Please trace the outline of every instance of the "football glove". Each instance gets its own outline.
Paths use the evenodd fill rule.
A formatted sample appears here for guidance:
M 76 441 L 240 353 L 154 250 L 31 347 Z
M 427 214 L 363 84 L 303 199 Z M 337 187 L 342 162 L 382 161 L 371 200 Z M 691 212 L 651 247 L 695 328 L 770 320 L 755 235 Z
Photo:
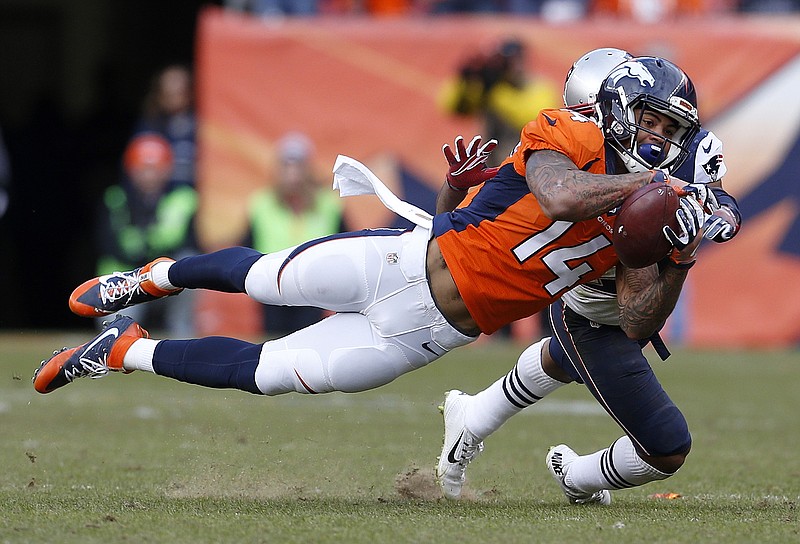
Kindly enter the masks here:
M 696 199 L 708 214 L 714 213 L 720 207 L 714 192 L 706 184 L 698 183 L 686 184 L 681 188 L 685 195 L 691 195 Z
M 455 140 L 454 150 L 447 143 L 443 146 L 442 151 L 449 164 L 446 180 L 450 188 L 459 191 L 465 191 L 470 187 L 480 184 L 495 176 L 499 168 L 487 168 L 485 163 L 491 152 L 497 145 L 497 140 L 492 139 L 481 145 L 482 139 L 480 135 L 475 136 L 466 148 L 463 137 L 459 135 Z
M 721 206 L 708 217 L 705 223 L 705 230 L 704 237 L 719 243 L 727 241 L 733 238 L 739 230 L 740 224 L 735 215 L 727 206 Z
M 688 247 L 689 251 L 689 255 L 683 255 L 683 260 L 693 257 L 699 244 L 698 235 L 702 233 L 702 230 L 706 220 L 706 215 L 702 207 L 697 200 L 691 197 L 680 197 L 680 206 L 675 215 L 678 223 L 679 231 L 677 234 L 670 226 L 663 226 L 663 233 L 676 249 L 683 253 Z

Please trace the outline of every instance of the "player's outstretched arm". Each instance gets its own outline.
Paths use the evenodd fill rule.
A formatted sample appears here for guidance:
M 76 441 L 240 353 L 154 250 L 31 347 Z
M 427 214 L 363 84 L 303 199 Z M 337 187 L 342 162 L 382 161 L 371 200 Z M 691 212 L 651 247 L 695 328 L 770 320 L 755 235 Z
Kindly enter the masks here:
M 532 152 L 526 163 L 526 180 L 531 191 L 537 199 L 545 214 L 551 219 L 575 222 L 594 218 L 620 205 L 625 198 L 641 187 L 651 182 L 654 174 L 651 170 L 641 173 L 616 175 L 594 174 L 580 170 L 565 154 L 552 150 L 538 150 Z
M 469 188 L 483 183 L 495 176 L 499 168 L 488 168 L 485 163 L 491 153 L 497 145 L 497 140 L 493 139 L 483 143 L 481 135 L 476 135 L 466 147 L 463 137 L 459 135 L 455 140 L 453 148 L 448 143 L 442 147 L 442 151 L 448 163 L 448 169 L 443 186 L 437 196 L 436 213 L 452 211 L 463 199 Z

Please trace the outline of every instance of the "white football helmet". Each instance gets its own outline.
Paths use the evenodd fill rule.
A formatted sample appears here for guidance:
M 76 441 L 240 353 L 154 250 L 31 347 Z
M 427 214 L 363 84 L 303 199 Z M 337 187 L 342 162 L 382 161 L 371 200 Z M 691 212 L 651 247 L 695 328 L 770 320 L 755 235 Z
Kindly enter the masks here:
M 568 72 L 564 86 L 563 98 L 565 106 L 589 117 L 593 116 L 598 91 L 612 69 L 633 57 L 626 51 L 614 48 L 600 48 L 588 52 L 576 60 Z

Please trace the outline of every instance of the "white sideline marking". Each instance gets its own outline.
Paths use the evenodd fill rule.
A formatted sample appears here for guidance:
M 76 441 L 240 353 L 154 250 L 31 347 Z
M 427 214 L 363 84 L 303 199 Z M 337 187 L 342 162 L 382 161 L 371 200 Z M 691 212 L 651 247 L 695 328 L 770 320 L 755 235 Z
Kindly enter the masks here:
M 313 396 L 297 394 L 275 397 L 265 397 L 259 401 L 267 403 L 275 403 L 287 406 L 296 406 L 302 409 L 318 407 L 370 410 L 384 409 L 404 413 L 429 415 L 443 401 L 444 395 L 432 402 L 412 401 L 401 395 L 387 394 L 376 396 L 372 394 L 367 395 L 332 393 L 323 395 Z M 528 417 L 540 414 L 554 414 L 584 416 L 603 416 L 607 414 L 595 401 L 576 400 L 545 399 L 524 410 L 520 413 Z M 94 405 L 105 400 L 101 392 L 94 396 L 87 394 L 85 390 L 57 391 L 62 401 L 72 406 Z M 32 395 L 27 391 L 13 391 L 0 402 L 0 413 L 8 413 L 22 404 L 30 404 Z M 173 404 L 167 399 L 150 399 L 148 409 L 135 408 L 133 416 L 142 419 L 152 419 L 161 407 L 168 407 Z M 194 404 L 205 404 L 209 401 L 205 398 L 194 400 L 189 397 L 181 397 L 180 408 L 185 410 Z M 220 402 L 225 403 L 228 398 L 235 401 L 237 395 L 230 396 L 229 392 L 220 398 Z
M 384 395 L 379 398 L 373 397 L 368 398 L 350 394 L 344 395 L 338 393 L 326 396 L 314 397 L 314 402 L 333 407 L 367 409 L 384 408 L 399 411 L 413 412 L 420 411 L 428 411 L 431 405 L 423 402 L 412 402 L 400 396 L 392 395 Z M 546 399 L 520 413 L 529 416 L 534 416 L 538 413 L 578 415 L 606 415 L 605 411 L 595 402 L 582 400 L 572 401 Z M 295 396 L 290 398 L 281 399 L 284 403 L 301 405 L 309 402 L 306 397 Z

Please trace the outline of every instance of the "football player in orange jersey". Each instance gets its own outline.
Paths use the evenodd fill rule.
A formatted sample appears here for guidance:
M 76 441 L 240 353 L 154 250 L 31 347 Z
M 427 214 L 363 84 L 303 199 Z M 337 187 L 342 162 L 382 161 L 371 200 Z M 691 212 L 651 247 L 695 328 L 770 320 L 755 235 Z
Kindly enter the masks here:
M 577 286 L 548 308 L 553 338 L 544 338 L 524 350 L 513 369 L 479 393 L 471 396 L 455 389 L 447 393 L 442 408 L 445 425 L 445 440 L 437 466 L 437 478 L 447 499 L 460 498 L 467 466 L 483 448 L 483 441 L 514 415 L 569 382 L 583 383 L 626 433 L 609 447 L 589 455 L 579 456 L 563 443 L 550 449 L 546 458 L 547 467 L 571 503 L 610 503 L 610 490 L 636 486 L 671 476 L 681 467 L 690 449 L 691 439 L 685 418 L 661 386 L 641 349 L 650 340 L 663 360 L 669 355 L 657 332 L 675 306 L 700 237 L 701 230 L 677 261 L 687 263 L 676 268 L 670 261 L 635 271 L 620 265 L 608 271 L 599 281 Z M 693 190 L 701 191 L 710 186 L 721 207 L 707 219 L 703 235 L 720 243 L 733 237 L 740 225 L 736 201 L 721 189 L 721 179 L 726 171 L 721 152 L 722 144 L 713 134 L 703 130 L 691 142 L 687 160 L 667 167 L 680 178 L 694 181 Z M 632 58 L 626 51 L 608 48 L 591 51 L 575 62 L 565 81 L 564 103 L 566 107 L 593 117 L 601 84 L 617 66 Z M 468 153 L 461 161 L 473 159 Z
M 521 143 L 495 174 L 479 160 L 469 168 L 450 171 L 438 198 L 438 209 L 452 209 L 455 201 L 463 204 L 409 230 L 378 229 L 332 235 L 267 255 L 240 246 L 175 261 L 163 257 L 136 269 L 95 278 L 76 288 L 69 299 L 72 312 L 89 317 L 109 315 L 132 305 L 179 293 L 187 287 L 242 293 L 266 304 L 317 306 L 335 312 L 330 317 L 282 338 L 257 344 L 224 337 L 157 341 L 129 317 L 119 317 L 87 344 L 57 352 L 35 371 L 34 389 L 46 394 L 81 377 L 101 377 L 112 371 L 142 370 L 188 383 L 217 388 L 233 388 L 258 394 L 356 392 L 378 387 L 516 319 L 537 313 L 574 286 L 599 278 L 618 261 L 611 245 L 612 210 L 638 188 L 667 176 L 653 169 L 680 161 L 699 126 L 693 84 L 681 69 L 662 58 L 638 59 L 608 82 L 615 91 L 608 128 L 601 128 L 586 117 L 569 111 L 545 110 L 522 130 Z M 681 230 L 670 233 L 680 248 L 690 247 L 705 216 L 694 198 L 685 198 Z M 640 152 L 661 146 L 663 158 L 640 164 Z M 495 143 L 478 147 L 483 161 Z M 343 190 L 352 179 L 339 180 Z M 467 189 L 477 184 L 481 186 L 464 196 Z

